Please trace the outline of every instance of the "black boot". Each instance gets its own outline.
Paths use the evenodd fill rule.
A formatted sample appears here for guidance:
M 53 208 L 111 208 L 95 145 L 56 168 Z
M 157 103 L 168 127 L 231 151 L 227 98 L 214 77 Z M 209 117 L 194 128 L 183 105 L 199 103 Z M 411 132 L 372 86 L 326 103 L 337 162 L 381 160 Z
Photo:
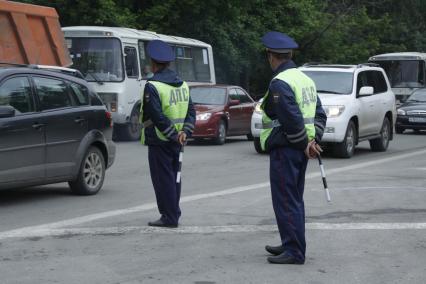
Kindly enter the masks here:
M 173 228 L 177 228 L 178 226 L 178 224 L 169 224 L 165 223 L 162 219 L 158 219 L 158 220 L 150 222 L 148 222 L 148 226 L 159 227 Z
M 271 254 L 276 256 L 282 254 L 284 251 L 284 247 L 282 245 L 278 246 L 272 246 L 266 245 L 265 248 L 266 251 Z
M 281 254 L 276 256 L 272 256 L 267 258 L 268 262 L 276 264 L 304 264 L 304 261 L 298 259 L 293 256 L 292 256 L 286 252 L 284 252 Z

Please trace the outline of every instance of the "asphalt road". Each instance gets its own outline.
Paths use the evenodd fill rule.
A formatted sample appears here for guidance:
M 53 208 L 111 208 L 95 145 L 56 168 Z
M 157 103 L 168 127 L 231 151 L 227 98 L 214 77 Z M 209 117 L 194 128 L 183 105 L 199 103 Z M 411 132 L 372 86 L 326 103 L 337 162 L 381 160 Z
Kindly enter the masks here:
M 426 133 L 397 135 L 386 153 L 374 153 L 369 150 L 368 143 L 362 143 L 357 149 L 354 157 L 346 160 L 325 156 L 324 160 L 333 203 L 326 204 L 317 162 L 311 161 L 308 168 L 305 192 L 307 231 L 307 260 L 304 266 L 268 265 L 263 247 L 267 244 L 278 245 L 279 239 L 272 208 L 268 183 L 269 156 L 255 153 L 252 143 L 240 138 L 231 139 L 223 146 L 190 143 L 186 149 L 184 158 L 181 226 L 177 230 L 153 229 L 146 226 L 147 222 L 158 218 L 153 190 L 148 171 L 147 148 L 135 143 L 117 143 L 117 160 L 108 172 L 104 187 L 98 195 L 89 197 L 72 196 L 65 184 L 61 184 L 6 191 L 0 191 L 0 283 L 286 283 L 426 283 Z

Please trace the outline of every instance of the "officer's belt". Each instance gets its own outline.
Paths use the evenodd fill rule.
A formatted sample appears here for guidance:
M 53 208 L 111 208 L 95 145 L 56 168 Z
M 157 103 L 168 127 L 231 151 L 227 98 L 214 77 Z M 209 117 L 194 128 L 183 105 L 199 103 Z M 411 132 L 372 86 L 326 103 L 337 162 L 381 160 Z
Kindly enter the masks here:
M 268 123 L 262 123 L 263 129 L 267 129 L 271 128 L 280 127 L 281 125 L 281 124 L 278 119 L 275 119 Z M 304 124 L 313 124 L 314 122 L 314 118 L 304 118 Z
M 153 123 L 151 119 L 144 121 L 143 123 L 143 127 L 145 128 L 149 127 L 153 125 Z M 185 119 L 170 119 L 170 121 L 174 124 L 180 123 L 184 123 L 185 121 Z

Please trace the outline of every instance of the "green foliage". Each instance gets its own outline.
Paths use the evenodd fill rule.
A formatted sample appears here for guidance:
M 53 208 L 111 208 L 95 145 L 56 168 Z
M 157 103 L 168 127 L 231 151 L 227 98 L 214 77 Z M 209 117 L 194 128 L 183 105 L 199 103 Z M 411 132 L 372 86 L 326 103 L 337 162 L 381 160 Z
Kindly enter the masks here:
M 300 47 L 294 58 L 299 65 L 305 62 L 354 63 L 365 62 L 372 55 L 386 52 L 409 51 L 426 51 L 426 18 L 423 13 L 426 9 L 426 1 L 422 0 L 281 0 L 165 0 L 161 1 L 147 0 L 59 0 L 55 1 L 43 0 L 25 0 L 24 2 L 54 7 L 59 12 L 62 26 L 79 25 L 97 25 L 130 27 L 151 30 L 161 33 L 194 38 L 210 43 L 213 47 L 217 79 L 220 83 L 239 84 L 250 90 L 252 94 L 259 94 L 265 90 L 272 73 L 267 63 L 265 53 L 259 39 L 268 30 L 276 30 L 287 33 L 296 39 Z

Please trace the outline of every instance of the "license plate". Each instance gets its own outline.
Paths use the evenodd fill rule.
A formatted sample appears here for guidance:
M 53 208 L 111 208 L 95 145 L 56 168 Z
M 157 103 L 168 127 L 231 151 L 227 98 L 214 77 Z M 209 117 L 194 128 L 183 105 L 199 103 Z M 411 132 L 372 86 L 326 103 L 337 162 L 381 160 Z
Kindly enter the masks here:
M 423 123 L 424 121 L 426 124 L 426 118 L 420 117 L 409 117 L 409 122 L 419 123 Z

